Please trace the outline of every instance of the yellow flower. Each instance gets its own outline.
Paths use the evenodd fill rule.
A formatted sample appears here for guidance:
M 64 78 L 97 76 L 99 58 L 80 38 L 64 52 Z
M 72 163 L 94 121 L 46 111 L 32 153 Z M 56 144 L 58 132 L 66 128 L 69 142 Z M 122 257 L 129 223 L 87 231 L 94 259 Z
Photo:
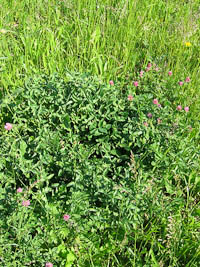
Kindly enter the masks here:
M 185 42 L 185 46 L 187 47 L 191 47 L 193 45 L 189 42 Z

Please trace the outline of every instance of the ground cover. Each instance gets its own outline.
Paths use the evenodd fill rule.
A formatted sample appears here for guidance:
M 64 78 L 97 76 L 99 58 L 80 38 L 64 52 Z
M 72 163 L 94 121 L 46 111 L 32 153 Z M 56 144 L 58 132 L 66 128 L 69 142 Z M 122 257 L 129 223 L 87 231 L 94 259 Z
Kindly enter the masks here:
M 199 233 L 199 187 L 200 183 L 199 138 L 199 1 L 105 1 L 97 2 L 93 0 L 81 1 L 35 1 L 4 1 L 0 11 L 0 51 L 1 73 L 0 78 L 1 94 L 0 113 L 1 117 L 0 158 L 0 233 L 0 266 L 177 266 L 200 266 Z

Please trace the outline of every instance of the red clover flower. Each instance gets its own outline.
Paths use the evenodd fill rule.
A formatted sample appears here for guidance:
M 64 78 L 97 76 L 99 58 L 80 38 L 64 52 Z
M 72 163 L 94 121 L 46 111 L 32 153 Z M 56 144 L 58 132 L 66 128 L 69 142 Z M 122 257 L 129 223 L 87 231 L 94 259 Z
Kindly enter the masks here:
M 22 205 L 26 207 L 30 205 L 30 201 L 28 200 L 23 200 L 22 203 Z
M 114 84 L 115 83 L 111 80 L 110 79 L 109 84 L 113 86 Z
M 133 96 L 132 95 L 128 95 L 128 101 L 133 101 Z
M 23 190 L 20 186 L 17 190 L 17 193 L 22 193 Z
M 67 221 L 70 219 L 70 215 L 66 214 L 63 216 L 63 218 L 66 222 Z
M 10 131 L 12 128 L 13 127 L 11 123 L 6 123 L 4 127 L 6 130 Z
M 181 109 L 182 111 L 182 106 L 180 105 L 178 105 L 176 109 L 180 111 Z
M 189 112 L 189 107 L 187 106 L 184 108 L 185 112 Z
M 169 71 L 168 74 L 170 77 L 172 75 L 172 71 Z
M 154 99 L 153 102 L 153 104 L 158 105 L 158 99 Z

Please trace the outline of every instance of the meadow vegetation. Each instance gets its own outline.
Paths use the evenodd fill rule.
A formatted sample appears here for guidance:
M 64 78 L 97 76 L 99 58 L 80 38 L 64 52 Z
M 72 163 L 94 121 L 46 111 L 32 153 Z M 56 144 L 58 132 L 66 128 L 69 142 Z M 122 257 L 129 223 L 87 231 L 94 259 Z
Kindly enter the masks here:
M 49 267 L 98 266 L 162 266 L 200 266 L 200 209 L 199 205 L 200 173 L 200 129 L 199 125 L 200 87 L 199 63 L 200 47 L 200 12 L 198 0 L 185 1 L 145 0 L 77 0 L 67 1 L 43 0 L 22 1 L 6 0 L 1 4 L 0 15 L 0 119 L 1 127 L 0 150 L 0 266 L 44 266 Z

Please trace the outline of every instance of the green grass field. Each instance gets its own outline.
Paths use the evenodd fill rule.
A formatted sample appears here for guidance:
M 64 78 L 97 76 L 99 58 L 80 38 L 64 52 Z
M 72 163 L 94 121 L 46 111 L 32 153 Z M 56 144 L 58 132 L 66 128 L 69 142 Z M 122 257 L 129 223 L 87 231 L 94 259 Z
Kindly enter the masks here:
M 199 1 L 158 1 L 154 0 L 146 1 L 102 1 L 98 2 L 93 0 L 89 1 L 34 1 L 4 1 L 1 7 L 1 45 L 1 58 L 2 84 L 6 88 L 11 84 L 16 84 L 23 80 L 24 75 L 40 72 L 52 73 L 56 71 L 61 72 L 66 68 L 82 71 L 88 70 L 95 74 L 102 76 L 106 79 L 126 76 L 129 73 L 134 73 L 136 69 L 149 61 L 161 64 L 166 64 L 177 73 L 189 73 L 194 83 L 192 92 L 196 92 L 195 88 L 198 83 L 199 47 Z M 185 48 L 185 42 L 191 42 L 191 48 Z
M 199 148 L 200 118 L 199 114 L 200 96 L 200 0 L 75 0 L 3 0 L 0 9 L 0 64 L 1 130 L 1 143 L 0 186 L 1 194 L 8 194 L 11 199 L 17 187 L 32 188 L 34 178 L 25 174 L 32 167 L 25 158 L 17 165 L 17 141 L 21 142 L 20 149 L 26 152 L 28 141 L 37 140 L 37 136 L 27 130 L 24 135 L 23 124 L 31 120 L 30 128 L 37 124 L 37 117 L 27 117 L 33 110 L 28 108 L 29 103 L 36 107 L 39 102 L 27 102 L 26 120 L 21 120 L 16 132 L 12 135 L 4 130 L 4 124 L 17 120 L 26 109 L 14 95 L 19 88 L 24 88 L 28 79 L 34 76 L 33 88 L 46 88 L 38 77 L 43 74 L 47 77 L 54 77 L 55 72 L 66 84 L 70 79 L 69 72 L 86 73 L 96 77 L 111 90 L 120 90 L 135 97 L 141 94 L 150 93 L 146 101 L 159 98 L 166 109 L 162 119 L 169 123 L 167 116 L 178 104 L 189 108 L 188 116 L 170 115 L 169 120 L 180 123 L 182 129 L 173 140 L 169 141 L 163 150 L 156 147 L 157 142 L 162 143 L 161 132 L 167 132 L 167 128 L 158 133 L 150 122 L 154 134 L 138 129 L 138 140 L 140 131 L 145 132 L 144 140 L 156 140 L 150 145 L 142 144 L 141 154 L 142 159 L 132 156 L 132 167 L 135 189 L 126 183 L 125 190 L 135 191 L 137 207 L 132 213 L 136 212 L 145 197 L 143 216 L 133 219 L 133 225 L 120 224 L 116 231 L 111 221 L 116 207 L 112 209 L 106 201 L 104 213 L 106 223 L 98 221 L 101 211 L 98 202 L 87 210 L 98 209 L 90 221 L 86 221 L 80 210 L 74 205 L 86 205 L 88 195 L 83 195 L 76 187 L 71 195 L 71 200 L 62 200 L 66 181 L 63 176 L 43 184 L 46 189 L 39 188 L 31 193 L 40 204 L 28 212 L 10 205 L 8 200 L 0 198 L 0 208 L 4 212 L 0 219 L 0 266 L 45 266 L 45 262 L 52 262 L 54 266 L 96 266 L 142 266 L 169 266 L 200 267 L 200 212 L 199 203 L 200 167 Z M 56 209 L 63 213 L 66 205 L 73 215 L 74 220 L 68 229 L 58 222 Z M 149 62 L 159 68 L 159 75 L 147 71 L 144 82 L 139 77 L 139 72 L 146 69 Z M 119 195 L 120 203 L 120 218 L 126 217 L 125 208 L 127 197 Z M 150 149 L 156 153 L 155 165 L 144 162 Z M 80 80 L 75 81 L 72 87 L 83 82 L 83 88 L 88 89 L 87 78 L 81 76 Z M 87 161 L 90 157 L 85 156 L 86 147 L 82 144 L 79 153 L 83 161 Z M 139 116 L 143 123 L 146 109 L 142 101 Z M 85 120 L 84 115 L 78 122 L 74 116 L 74 129 Z M 49 165 L 46 177 L 58 171 Z M 37 164 L 37 176 L 39 180 L 39 168 L 42 174 L 46 169 Z M 184 86 L 178 86 L 178 81 L 185 81 L 186 77 L 190 77 L 190 82 L 184 82 Z M 139 80 L 139 89 L 134 89 L 132 83 Z M 17 232 L 11 238 L 5 230 Z M 172 71 L 173 82 L 169 80 L 168 71 Z M 79 142 L 72 137 L 67 141 L 63 138 L 65 142 Z M 186 135 L 187 127 L 192 127 L 191 134 Z M 53 85 L 57 84 L 57 79 L 50 78 Z M 77 102 L 85 93 L 75 96 Z M 77 117 L 81 109 L 81 102 L 77 108 Z M 177 151 L 174 147 L 177 141 L 180 145 Z M 51 120 L 53 126 L 59 118 Z M 12 148 L 6 147 L 9 142 L 13 144 Z M 91 86 L 98 88 L 97 84 L 91 82 Z M 114 83 L 114 87 L 108 83 L 111 79 Z M 67 117 L 66 122 L 65 126 L 72 119 Z M 119 111 L 124 100 L 118 104 Z M 29 243 L 30 250 L 26 248 L 25 243 Z M 94 167 L 85 167 L 89 172 Z M 41 93 L 41 97 L 45 99 L 45 93 Z M 60 160 L 56 156 L 52 162 Z M 37 238 L 29 238 L 30 233 Z M 71 154 L 72 159 L 77 148 Z M 94 221 L 98 229 L 93 228 Z M 161 165 L 162 158 L 166 165 Z M 72 181 L 65 188 L 70 188 Z M 61 103 L 64 99 L 59 95 Z M 117 196 L 113 192 L 113 200 Z M 47 134 L 53 129 L 48 128 Z M 7 162 L 12 158 L 12 164 Z M 112 97 L 106 90 L 107 96 Z M 7 218 L 7 225 L 3 217 Z

